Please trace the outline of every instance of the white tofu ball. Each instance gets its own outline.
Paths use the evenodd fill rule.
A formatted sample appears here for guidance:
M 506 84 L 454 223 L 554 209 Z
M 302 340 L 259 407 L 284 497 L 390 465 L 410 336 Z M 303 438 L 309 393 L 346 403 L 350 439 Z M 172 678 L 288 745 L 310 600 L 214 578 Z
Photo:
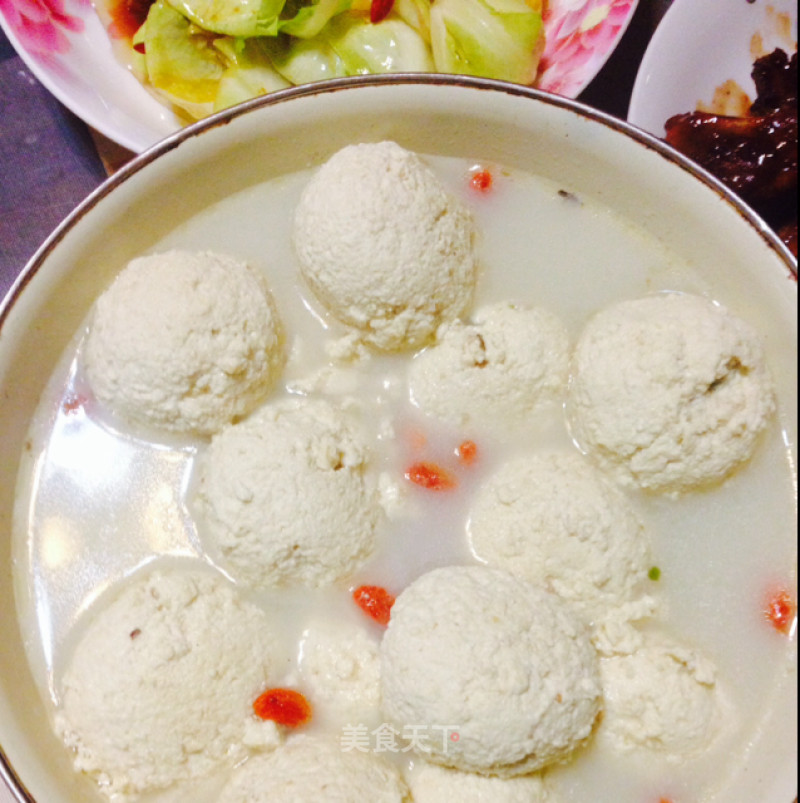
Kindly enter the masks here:
M 133 259 L 95 303 L 84 351 L 84 364 L 89 383 L 98 400 L 123 419 L 169 431 L 207 435 L 250 412 L 268 395 L 284 363 L 282 327 L 264 276 L 243 262 L 223 254 L 174 250 Z
M 205 570 L 165 569 L 128 580 L 109 602 L 86 614 L 90 618 L 67 661 L 60 683 L 60 704 L 56 713 L 56 731 L 73 751 L 75 768 L 92 776 L 106 795 L 137 795 L 164 789 L 173 783 L 199 778 L 247 755 L 240 742 L 253 730 L 253 703 L 285 661 L 276 623 L 261 609 L 243 600 L 226 580 Z
M 417 347 L 430 339 L 440 323 L 457 317 L 471 302 L 476 272 L 474 221 L 468 209 L 446 190 L 439 179 L 420 157 L 389 141 L 347 146 L 336 153 L 315 172 L 305 188 L 295 212 L 293 236 L 301 274 L 317 298 L 336 319 L 360 331 L 365 341 L 382 350 L 390 351 Z
M 409 369 L 409 385 L 411 398 L 422 411 L 444 421 L 460 425 L 479 423 L 510 427 L 523 426 L 542 403 L 556 399 L 567 386 L 570 343 L 565 327 L 555 315 L 543 309 L 520 307 L 504 302 L 478 309 L 471 324 L 459 320 L 439 327 L 436 343 L 416 356 Z
M 478 566 L 455 566 L 433 570 L 414 581 L 397 597 L 381 647 L 381 685 L 383 713 L 402 735 L 412 731 L 427 738 L 418 749 L 428 761 L 463 770 L 504 777 L 526 774 L 567 758 L 590 737 L 602 702 L 597 657 L 584 625 L 562 600 L 504 571 Z
M 422 766 L 415 766 L 409 775 L 408 781 L 415 803 L 557 803 L 539 774 L 525 775 L 509 778 L 494 777 L 465 772 L 426 762 L 418 762 Z
M 236 770 L 218 798 L 218 803 L 323 803 L 408 803 L 410 799 L 407 788 L 397 768 L 378 754 L 344 750 L 338 742 L 318 737 L 300 736 L 289 741 L 271 753 L 254 756 Z
M 601 673 L 606 705 L 600 732 L 603 739 L 622 753 L 641 748 L 685 758 L 706 748 L 720 728 L 722 709 L 716 682 L 716 670 L 712 662 L 694 650 L 672 643 L 652 641 L 631 654 L 601 659 Z
M 593 623 L 603 619 L 610 608 L 620 606 L 642 594 L 650 565 L 648 540 L 641 522 L 623 493 L 603 477 L 588 460 L 576 452 L 544 452 L 510 460 L 493 473 L 477 491 L 468 520 L 468 535 L 471 548 L 477 558 L 543 587 L 566 600 L 588 621 Z
M 377 526 L 382 516 L 376 481 L 368 474 L 369 452 L 366 443 L 344 413 L 327 402 L 294 397 L 263 406 L 249 418 L 216 434 L 199 462 L 197 483 L 193 503 L 205 543 L 237 580 L 253 586 L 326 586 L 343 580 L 364 563 L 374 550 Z
M 354 624 L 324 620 L 306 629 L 302 637 L 299 664 L 300 673 L 313 701 L 322 702 L 337 710 L 350 710 L 354 711 L 377 710 L 380 698 L 380 675 L 379 642 Z
M 587 324 L 576 346 L 569 404 L 572 431 L 579 444 L 622 483 L 654 491 L 679 493 L 721 480 L 737 466 L 749 459 L 775 408 L 774 392 L 759 338 L 748 324 L 707 299 L 687 294 L 668 293 L 622 302 L 600 312 Z

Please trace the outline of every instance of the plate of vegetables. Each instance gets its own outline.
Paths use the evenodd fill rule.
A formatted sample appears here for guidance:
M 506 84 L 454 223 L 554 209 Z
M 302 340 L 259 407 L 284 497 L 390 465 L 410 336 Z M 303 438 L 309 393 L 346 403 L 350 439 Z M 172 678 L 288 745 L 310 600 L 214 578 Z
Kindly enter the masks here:
M 382 73 L 453 73 L 492 78 L 531 86 L 570 98 L 576 97 L 601 69 L 626 29 L 639 0 L 321 0 L 97 0 L 0 0 L 0 25 L 30 70 L 61 102 L 99 132 L 128 149 L 139 152 L 191 122 L 248 99 L 295 85 L 347 76 Z

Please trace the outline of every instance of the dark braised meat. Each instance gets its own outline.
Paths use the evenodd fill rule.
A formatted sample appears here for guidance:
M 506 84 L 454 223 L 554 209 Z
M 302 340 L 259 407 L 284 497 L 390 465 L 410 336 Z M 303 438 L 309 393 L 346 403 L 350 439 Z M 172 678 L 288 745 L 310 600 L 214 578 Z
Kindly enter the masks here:
M 797 176 L 798 144 L 797 113 L 797 52 L 789 58 L 783 50 L 778 49 L 756 61 L 752 73 L 758 95 L 745 117 L 732 117 L 703 112 L 684 113 L 672 117 L 665 123 L 666 141 L 715 175 L 749 204 L 777 231 L 796 256 L 797 252 Z
M 784 51 L 777 49 L 771 53 L 757 60 L 754 65 L 752 75 L 756 89 L 756 98 L 750 108 L 750 115 L 758 115 L 779 109 L 785 106 L 797 108 L 797 55 L 796 51 L 789 59 Z

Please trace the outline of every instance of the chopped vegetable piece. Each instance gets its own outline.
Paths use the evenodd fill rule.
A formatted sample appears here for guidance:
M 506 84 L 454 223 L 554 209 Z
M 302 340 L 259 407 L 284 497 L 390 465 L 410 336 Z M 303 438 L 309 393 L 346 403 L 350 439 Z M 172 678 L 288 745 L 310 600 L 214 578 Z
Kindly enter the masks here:
M 471 178 L 470 183 L 473 188 L 479 192 L 486 193 L 492 189 L 493 179 L 491 172 L 488 170 L 481 170 L 474 173 Z
M 426 42 L 416 30 L 401 20 L 392 16 L 384 20 L 378 25 L 371 24 L 368 17 L 354 14 L 343 14 L 335 17 L 329 22 L 321 35 L 341 60 L 347 75 L 376 74 L 399 72 L 435 72 L 431 54 Z
M 477 447 L 473 440 L 465 440 L 456 448 L 456 454 L 462 462 L 468 465 L 472 464 L 477 459 Z
M 437 491 L 451 490 L 457 486 L 457 482 L 454 476 L 450 472 L 434 463 L 425 461 L 416 463 L 409 467 L 405 474 L 406 479 L 428 490 Z
M 273 68 L 264 38 L 235 40 L 225 37 L 221 37 L 213 41 L 213 46 L 222 53 L 228 65 L 220 80 L 214 102 L 215 112 L 251 98 L 271 92 L 292 85 Z
M 765 611 L 765 616 L 776 630 L 784 634 L 788 634 L 790 630 L 795 617 L 796 606 L 787 590 L 783 589 L 779 589 L 769 597 Z
M 145 47 L 144 63 L 149 81 L 153 87 L 192 116 L 199 117 L 211 113 L 219 81 L 225 71 L 222 55 L 212 46 L 213 36 L 200 31 L 184 16 L 163 0 L 158 0 L 151 7 L 143 29 L 143 43 Z
M 295 728 L 303 725 L 309 722 L 312 716 L 312 708 L 304 696 L 299 692 L 291 689 L 275 688 L 264 692 L 253 702 L 253 710 L 258 717 L 265 720 L 271 720 L 286 727 Z
M 649 569 L 648 575 L 649 579 L 653 581 L 658 581 L 661 576 L 661 571 L 659 567 L 654 566 Z
M 544 43 L 544 31 L 541 13 L 533 8 L 524 0 L 436 0 L 431 7 L 431 44 L 435 66 L 438 72 L 474 75 L 528 84 L 533 84 Z
M 379 586 L 361 586 L 354 591 L 352 596 L 358 606 L 369 616 L 380 624 L 386 626 L 389 622 L 391 609 L 395 601 L 394 597 L 385 589 Z

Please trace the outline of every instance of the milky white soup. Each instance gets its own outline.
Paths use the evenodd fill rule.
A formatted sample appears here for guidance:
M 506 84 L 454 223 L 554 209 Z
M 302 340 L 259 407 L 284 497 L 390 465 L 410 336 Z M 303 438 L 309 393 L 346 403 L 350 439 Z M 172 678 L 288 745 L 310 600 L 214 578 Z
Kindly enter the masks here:
M 244 260 L 265 271 L 288 334 L 289 363 L 272 400 L 293 392 L 323 395 L 349 407 L 359 418 L 374 448 L 373 471 L 381 478 L 388 514 L 374 557 L 345 586 L 320 590 L 268 590 L 247 595 L 282 614 L 286 651 L 284 675 L 264 680 L 272 686 L 303 687 L 297 663 L 307 628 L 330 622 L 350 621 L 377 642 L 383 631 L 352 602 L 350 591 L 361 584 L 382 585 L 396 595 L 413 579 L 434 567 L 475 562 L 467 546 L 466 523 L 472 492 L 499 464 L 514 456 L 543 448 L 572 449 L 561 404 L 552 404 L 528 430 L 509 435 L 487 429 L 454 430 L 422 415 L 409 401 L 405 374 L 412 354 L 378 356 L 349 363 L 332 363 L 324 345 L 345 334 L 298 282 L 289 234 L 292 211 L 310 174 L 301 172 L 246 189 L 180 225 L 153 249 L 215 250 Z M 675 764 L 646 751 L 620 756 L 596 742 L 549 776 L 555 790 L 572 803 L 725 800 L 726 779 L 741 762 L 765 712 L 782 703 L 771 691 L 792 664 L 792 641 L 765 619 L 765 601 L 773 590 L 794 587 L 796 507 L 793 474 L 780 408 L 752 460 L 720 487 L 678 498 L 628 493 L 647 528 L 660 577 L 647 589 L 659 602 L 653 626 L 698 649 L 716 664 L 729 720 L 723 735 L 701 756 Z M 84 331 L 78 331 L 44 394 L 29 436 L 32 457 L 20 477 L 14 546 L 21 621 L 32 671 L 51 712 L 59 703 L 59 678 L 85 612 L 111 586 L 150 562 L 202 562 L 212 571 L 217 564 L 190 506 L 196 460 L 208 444 L 131 428 L 93 401 L 79 365 Z M 438 157 L 427 160 L 447 185 L 473 210 L 477 221 L 481 270 L 473 308 L 501 299 L 544 307 L 562 318 L 574 341 L 587 317 L 607 304 L 664 289 L 709 295 L 758 328 L 763 324 L 743 299 L 724 295 L 648 235 L 579 195 L 521 172 Z M 310 730 L 327 730 L 340 739 L 349 725 L 381 726 L 381 712 L 369 707 L 348 716 L 317 702 Z M 405 468 L 423 458 L 455 471 L 459 484 L 453 491 L 435 493 L 407 482 Z M 176 789 L 154 798 L 160 800 L 211 800 L 223 779 L 211 778 L 198 789 Z M 475 168 L 490 168 L 494 180 L 490 192 L 477 192 L 469 182 Z M 468 438 L 477 445 L 478 458 L 469 465 L 459 462 L 453 451 Z M 784 345 L 767 343 L 767 358 Z M 408 766 L 409 752 L 391 756 Z

